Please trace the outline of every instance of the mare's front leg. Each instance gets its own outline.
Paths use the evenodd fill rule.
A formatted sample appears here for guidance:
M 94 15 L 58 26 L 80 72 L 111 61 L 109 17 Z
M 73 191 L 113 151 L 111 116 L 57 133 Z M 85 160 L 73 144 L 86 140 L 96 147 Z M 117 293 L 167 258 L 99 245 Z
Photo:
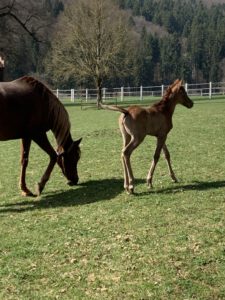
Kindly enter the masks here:
M 173 170 L 171 165 L 170 154 L 168 149 L 165 143 L 163 146 L 163 150 L 165 158 L 167 162 L 170 175 L 170 176 L 175 183 L 179 182 L 178 181 Z
M 152 183 L 153 177 L 154 172 L 157 164 L 160 157 L 161 151 L 166 140 L 166 136 L 162 136 L 164 137 L 157 137 L 157 144 L 153 159 L 150 169 L 147 176 L 147 185 L 151 188 L 153 187 Z
M 29 151 L 30 151 L 31 139 L 22 139 L 21 142 L 21 168 L 19 184 L 21 190 L 21 194 L 24 196 L 34 196 L 34 194 L 27 188 L 26 183 L 25 176 L 26 178 L 26 170 L 28 165 Z
M 52 171 L 56 163 L 57 159 L 57 155 L 55 151 L 51 145 L 47 137 L 46 133 L 43 133 L 33 137 L 33 139 L 40 147 L 43 150 L 49 155 L 50 159 L 49 163 L 42 177 L 40 182 L 37 185 L 37 195 L 40 195 L 43 190 L 45 186 L 45 185 L 49 179 Z

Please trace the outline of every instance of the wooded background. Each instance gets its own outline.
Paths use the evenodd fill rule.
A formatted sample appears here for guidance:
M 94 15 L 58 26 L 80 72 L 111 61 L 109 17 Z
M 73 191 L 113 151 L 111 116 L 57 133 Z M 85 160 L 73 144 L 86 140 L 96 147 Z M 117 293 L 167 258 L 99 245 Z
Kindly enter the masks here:
M 77 0 L 1 0 L 0 7 L 0 54 L 5 61 L 5 80 L 11 80 L 23 75 L 34 75 L 51 85 L 63 88 L 90 87 L 98 85 L 93 74 L 98 74 L 100 79 L 100 88 L 104 81 L 104 86 L 112 87 L 125 85 L 130 86 L 141 85 L 145 86 L 164 83 L 169 83 L 178 77 L 190 82 L 216 82 L 225 81 L 225 1 L 167 0 L 92 0 L 98 4 L 104 2 L 108 5 L 108 15 L 99 10 L 102 14 L 102 22 L 108 18 L 112 25 L 111 33 L 105 29 L 108 40 L 103 41 L 100 36 L 96 35 L 102 50 L 96 50 L 96 59 L 93 63 L 93 69 L 89 68 L 88 72 L 77 72 L 84 69 L 88 66 L 77 65 L 78 57 L 73 54 L 78 53 L 80 59 L 85 60 L 94 46 L 90 43 L 85 50 L 78 35 L 78 27 L 71 26 L 77 21 L 77 11 L 83 11 L 84 15 L 81 15 L 83 21 L 80 32 L 86 38 L 89 31 L 90 41 L 93 36 L 88 19 L 93 13 L 93 7 L 89 9 L 87 1 Z M 112 31 L 120 27 L 113 27 L 119 18 L 124 30 L 116 41 Z M 105 49 L 105 44 L 118 45 L 118 49 L 109 48 Z M 109 54 L 102 59 L 101 55 L 104 51 Z M 85 21 L 88 25 L 85 29 Z M 102 31 L 100 23 L 100 35 Z M 78 52 L 82 48 L 83 53 Z M 69 68 L 69 64 L 74 67 Z

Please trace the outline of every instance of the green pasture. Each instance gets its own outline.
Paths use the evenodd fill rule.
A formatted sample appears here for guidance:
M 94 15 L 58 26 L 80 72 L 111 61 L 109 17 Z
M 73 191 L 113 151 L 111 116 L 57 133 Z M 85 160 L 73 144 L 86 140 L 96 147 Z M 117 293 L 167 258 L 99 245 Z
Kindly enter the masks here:
M 161 97 L 157 96 L 143 96 L 143 98 L 141 101 L 139 96 L 124 96 L 123 100 L 122 101 L 120 95 L 113 97 L 106 98 L 102 101 L 106 104 L 120 105 L 127 106 L 135 104 L 141 105 L 145 106 L 161 100 Z M 91 99 L 79 98 L 75 98 L 73 103 L 69 98 L 61 98 L 61 101 L 66 105 L 73 105 L 78 106 L 82 109 L 84 109 L 92 107 L 96 107 L 96 99 Z M 222 95 L 212 95 L 212 97 L 210 100 L 208 95 L 199 96 L 195 96 L 191 97 L 194 101 L 202 102 L 220 100 L 224 101 L 225 97 L 225 96 L 221 94 Z
M 19 192 L 18 185 L 20 162 L 20 141 L 0 142 L 0 299 L 63 299 L 146 300 L 150 299 L 177 300 L 208 300 L 225 299 L 225 99 L 207 101 L 197 101 L 191 111 L 179 105 L 174 114 L 174 127 L 168 137 L 167 144 L 171 154 L 172 162 L 179 184 L 172 183 L 168 175 L 166 163 L 163 157 L 159 161 L 153 182 L 154 189 L 148 190 L 145 181 L 155 147 L 155 139 L 148 136 L 132 156 L 132 164 L 136 180 L 134 195 L 127 195 L 123 190 L 123 175 L 120 156 L 122 142 L 117 121 L 119 113 L 88 108 L 81 110 L 80 106 L 66 105 L 71 118 L 73 138 L 84 137 L 81 144 L 82 154 L 79 166 L 80 185 L 70 188 L 57 166 L 54 170 L 52 176 L 41 196 L 37 198 L 23 198 Z M 32 144 L 27 177 L 28 186 L 33 191 L 35 184 L 40 178 L 48 162 L 48 158 L 36 145 Z M 50 132 L 50 140 L 55 144 L 54 138 Z

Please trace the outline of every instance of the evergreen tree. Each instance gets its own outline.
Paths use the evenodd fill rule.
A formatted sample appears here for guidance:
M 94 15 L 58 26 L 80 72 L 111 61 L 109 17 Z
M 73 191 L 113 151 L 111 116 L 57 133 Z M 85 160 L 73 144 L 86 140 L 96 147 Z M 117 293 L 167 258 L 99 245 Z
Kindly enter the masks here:
M 180 61 L 181 53 L 181 45 L 179 39 L 176 35 L 171 35 L 161 40 L 160 45 L 160 64 L 161 68 L 162 80 L 164 82 L 170 82 L 174 80 L 174 78 L 180 77 L 181 71 L 181 59 Z

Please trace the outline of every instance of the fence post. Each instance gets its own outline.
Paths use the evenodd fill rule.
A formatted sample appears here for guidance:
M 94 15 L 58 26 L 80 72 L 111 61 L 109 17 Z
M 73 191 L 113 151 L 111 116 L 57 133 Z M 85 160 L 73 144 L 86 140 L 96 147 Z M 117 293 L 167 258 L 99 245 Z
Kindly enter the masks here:
M 74 100 L 74 89 L 71 89 L 71 102 L 74 102 L 75 98 Z
M 103 99 L 105 102 L 106 96 L 106 88 L 101 89 L 103 90 Z
M 143 100 L 143 86 L 140 86 L 140 100 Z
M 212 82 L 209 82 L 209 99 L 213 98 L 212 97 Z
M 121 101 L 123 101 L 124 97 L 124 87 L 121 87 Z
M 185 90 L 188 95 L 188 83 L 185 83 Z
M 88 89 L 86 87 L 86 103 L 88 100 Z
M 164 92 L 164 85 L 162 85 L 161 88 L 161 95 L 163 98 Z
M 58 99 L 59 97 L 59 89 L 56 89 L 56 95 Z

